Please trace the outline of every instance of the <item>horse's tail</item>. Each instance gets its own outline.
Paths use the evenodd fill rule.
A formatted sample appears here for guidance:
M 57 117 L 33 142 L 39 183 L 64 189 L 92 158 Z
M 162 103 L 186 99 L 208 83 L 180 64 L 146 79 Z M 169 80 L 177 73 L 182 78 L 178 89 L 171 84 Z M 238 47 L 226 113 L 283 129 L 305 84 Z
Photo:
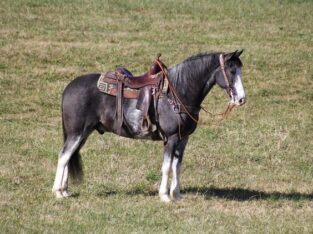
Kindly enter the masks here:
M 63 137 L 63 143 L 65 143 L 67 138 L 67 135 L 64 123 L 63 113 L 63 109 L 62 111 L 62 123 Z
M 70 175 L 74 182 L 78 183 L 82 181 L 83 179 L 83 172 L 81 156 L 79 152 L 80 148 L 78 148 L 73 154 L 70 159 L 68 164 L 69 172 Z

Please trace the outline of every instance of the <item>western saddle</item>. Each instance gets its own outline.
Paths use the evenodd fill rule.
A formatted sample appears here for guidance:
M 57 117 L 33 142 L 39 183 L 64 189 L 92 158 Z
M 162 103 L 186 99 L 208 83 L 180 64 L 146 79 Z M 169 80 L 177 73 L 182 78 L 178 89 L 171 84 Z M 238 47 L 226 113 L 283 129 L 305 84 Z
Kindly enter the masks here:
M 116 130 L 120 133 L 123 122 L 123 99 L 137 99 L 136 109 L 141 110 L 143 115 L 141 126 L 142 128 L 149 129 L 150 125 L 150 120 L 148 114 L 149 109 L 153 95 L 155 107 L 160 94 L 167 92 L 168 85 L 168 81 L 165 79 L 167 68 L 164 64 L 160 59 L 161 54 L 159 54 L 146 73 L 140 76 L 133 76 L 131 72 L 124 67 L 118 67 L 115 71 L 111 71 L 106 73 L 102 73 L 99 78 L 97 85 L 100 91 L 116 97 L 116 115 L 117 119 L 116 124 Z M 158 119 L 156 112 L 156 120 Z

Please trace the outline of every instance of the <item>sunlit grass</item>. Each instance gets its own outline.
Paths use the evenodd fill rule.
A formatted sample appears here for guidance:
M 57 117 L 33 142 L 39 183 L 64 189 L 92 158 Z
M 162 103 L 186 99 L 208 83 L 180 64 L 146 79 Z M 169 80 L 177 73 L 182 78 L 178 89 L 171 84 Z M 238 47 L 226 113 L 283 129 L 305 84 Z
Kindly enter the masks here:
M 309 1 L 279 1 L 271 3 L 264 1 L 199 1 L 195 2 L 182 0 L 168 1 L 133 1 L 37 0 L 15 1 L 5 0 L 0 3 L 0 206 L 0 233 L 37 232 L 83 233 L 87 232 L 130 233 L 217 233 L 310 233 L 313 229 L 313 153 L 312 138 L 313 94 L 313 46 L 312 18 L 313 4 Z M 101 136 L 96 133 L 92 134 L 82 151 L 85 175 L 84 183 L 77 185 L 69 184 L 74 197 L 61 201 L 54 198 L 51 191 L 59 151 L 62 145 L 62 132 L 60 114 L 60 98 L 65 85 L 77 75 L 110 70 L 123 63 L 135 74 L 143 73 L 158 53 L 163 53 L 162 58 L 167 65 L 171 66 L 196 53 L 208 51 L 228 51 L 245 48 L 242 58 L 244 64 L 243 73 L 248 102 L 244 107 L 235 109 L 229 118 L 221 122 L 218 118 L 202 112 L 199 128 L 192 136 L 186 149 L 182 174 L 182 185 L 183 201 L 171 204 L 162 204 L 157 197 L 162 159 L 162 142 L 135 141 L 108 134 Z M 214 114 L 222 112 L 226 105 L 226 94 L 216 87 L 204 101 L 204 107 Z

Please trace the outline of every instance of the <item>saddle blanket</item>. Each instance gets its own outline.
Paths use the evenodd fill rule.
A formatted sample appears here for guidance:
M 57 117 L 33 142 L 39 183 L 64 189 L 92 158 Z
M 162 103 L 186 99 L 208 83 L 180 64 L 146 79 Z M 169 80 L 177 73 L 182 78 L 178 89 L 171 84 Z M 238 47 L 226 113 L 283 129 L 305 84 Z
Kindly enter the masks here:
M 106 77 L 107 73 L 101 73 L 101 74 L 98 80 L 97 85 L 98 89 L 102 92 L 108 94 L 112 96 L 116 96 L 117 94 L 117 85 L 115 84 L 109 83 Z M 125 98 L 130 99 L 134 99 L 138 98 L 140 90 L 136 89 L 132 89 L 128 87 L 124 87 L 123 92 L 124 99 Z

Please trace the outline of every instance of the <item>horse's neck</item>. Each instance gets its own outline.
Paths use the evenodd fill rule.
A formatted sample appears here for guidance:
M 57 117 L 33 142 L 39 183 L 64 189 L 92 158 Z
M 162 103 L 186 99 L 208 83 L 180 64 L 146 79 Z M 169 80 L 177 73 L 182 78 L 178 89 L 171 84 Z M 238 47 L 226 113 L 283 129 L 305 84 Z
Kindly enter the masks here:
M 203 66 L 202 70 L 196 70 L 196 69 L 192 72 L 188 71 L 188 75 L 184 74 L 184 69 L 179 66 L 184 66 L 184 64 L 180 64 L 173 67 L 169 69 L 169 78 L 172 82 L 176 92 L 178 96 L 184 104 L 189 106 L 200 107 L 203 100 L 208 93 L 215 84 L 213 74 L 216 69 L 216 64 L 212 64 L 205 67 Z

